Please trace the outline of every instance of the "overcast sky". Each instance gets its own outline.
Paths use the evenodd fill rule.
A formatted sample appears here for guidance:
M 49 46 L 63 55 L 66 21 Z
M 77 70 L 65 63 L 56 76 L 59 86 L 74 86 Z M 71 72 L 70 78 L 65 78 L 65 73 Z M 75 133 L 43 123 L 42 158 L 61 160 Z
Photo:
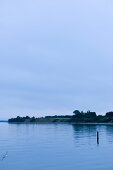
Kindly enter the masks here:
M 9 0 L 1 0 L 0 3 L 0 119 L 5 119 L 19 115 L 21 116 L 25 115 L 36 116 L 54 114 L 72 114 L 74 109 L 95 111 L 103 114 L 107 111 L 113 110 L 113 0 Z

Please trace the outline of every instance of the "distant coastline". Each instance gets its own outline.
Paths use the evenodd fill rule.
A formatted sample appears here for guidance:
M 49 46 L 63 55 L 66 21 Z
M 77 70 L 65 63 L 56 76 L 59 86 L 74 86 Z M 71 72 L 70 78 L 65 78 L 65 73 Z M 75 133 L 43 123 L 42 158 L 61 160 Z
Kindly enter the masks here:
M 8 122 L 8 120 L 0 120 L 0 122 Z
M 96 112 L 93 112 L 89 111 L 85 112 L 81 111 L 81 113 L 79 110 L 75 110 L 74 112 L 73 110 L 73 115 L 60 115 L 50 116 L 40 117 L 38 118 L 26 116 L 27 117 L 22 117 L 18 116 L 15 118 L 8 119 L 8 122 L 11 123 L 70 123 L 89 124 L 89 123 L 94 124 L 98 123 L 105 124 L 107 123 L 112 124 L 113 122 L 113 111 L 108 112 L 104 115 L 97 115 Z

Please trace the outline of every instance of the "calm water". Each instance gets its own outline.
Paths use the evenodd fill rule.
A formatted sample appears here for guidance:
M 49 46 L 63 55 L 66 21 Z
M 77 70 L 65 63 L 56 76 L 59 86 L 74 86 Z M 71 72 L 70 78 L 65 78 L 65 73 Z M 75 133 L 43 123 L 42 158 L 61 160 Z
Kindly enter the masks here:
M 0 123 L 0 160 L 8 150 L 8 156 L 2 161 L 1 159 L 0 162 L 0 170 L 113 170 L 113 125 L 79 125 L 57 124 L 20 124 L 16 124 Z M 97 146 L 96 139 L 96 133 L 97 129 L 100 133 L 100 142 Z

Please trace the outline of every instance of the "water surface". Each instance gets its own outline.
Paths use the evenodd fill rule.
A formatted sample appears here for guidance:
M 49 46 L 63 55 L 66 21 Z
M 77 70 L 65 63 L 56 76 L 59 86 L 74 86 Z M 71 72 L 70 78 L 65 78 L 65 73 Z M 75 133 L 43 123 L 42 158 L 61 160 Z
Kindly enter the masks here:
M 0 123 L 0 160 L 8 150 L 8 156 L 2 161 L 1 159 L 0 162 L 0 170 L 74 170 L 72 169 L 79 170 L 113 170 L 113 125 L 81 125 L 59 124 L 16 124 Z M 99 144 L 97 144 L 96 137 L 96 132 L 99 131 L 100 137 Z

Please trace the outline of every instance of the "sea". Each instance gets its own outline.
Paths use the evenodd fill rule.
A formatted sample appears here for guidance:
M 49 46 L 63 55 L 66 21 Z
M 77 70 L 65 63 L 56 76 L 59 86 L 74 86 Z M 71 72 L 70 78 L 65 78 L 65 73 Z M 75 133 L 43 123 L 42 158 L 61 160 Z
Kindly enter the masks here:
M 48 123 L 42 124 L 10 124 L 7 122 L 0 122 L 0 170 L 113 170 L 113 124 L 59 124 L 55 123 L 47 124 Z M 99 138 L 97 142 L 97 132 L 99 133 Z

